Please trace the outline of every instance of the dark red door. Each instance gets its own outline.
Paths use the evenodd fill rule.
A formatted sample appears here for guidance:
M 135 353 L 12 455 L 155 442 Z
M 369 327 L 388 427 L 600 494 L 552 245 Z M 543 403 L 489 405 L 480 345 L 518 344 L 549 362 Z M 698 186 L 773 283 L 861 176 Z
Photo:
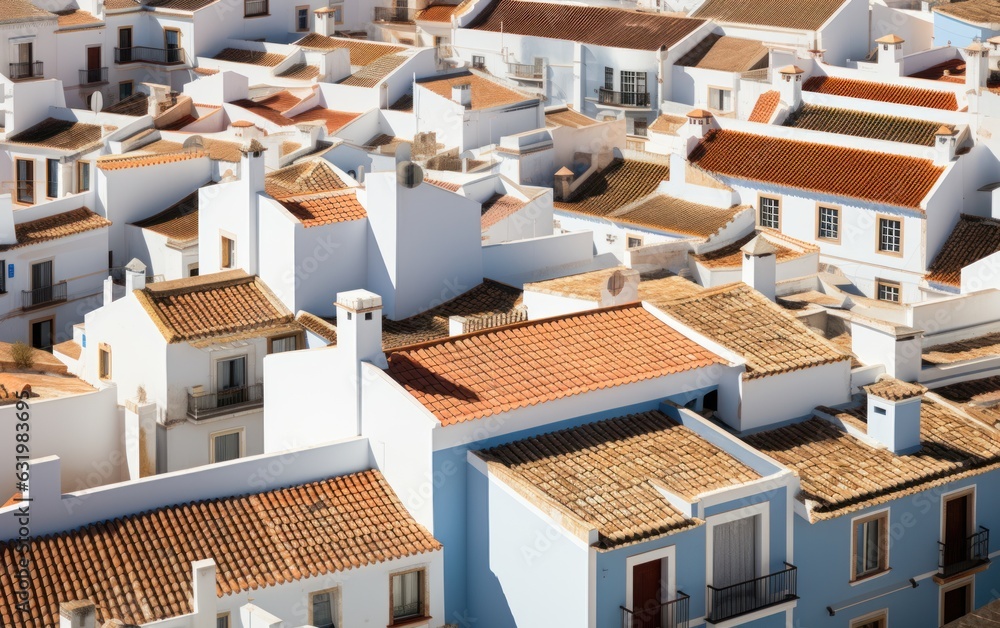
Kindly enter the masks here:
M 661 574 L 661 561 L 657 560 L 633 566 L 633 592 L 632 607 L 634 615 L 632 628 L 661 628 L 661 611 L 660 607 L 662 587 Z
M 945 551 L 944 561 L 946 566 L 955 565 L 969 559 L 969 549 L 967 541 L 969 533 L 968 517 L 969 511 L 968 504 L 969 496 L 965 495 L 947 501 L 945 507 L 945 529 L 944 533 Z
M 101 48 L 97 46 L 87 48 L 87 70 L 94 71 L 101 69 Z
M 944 624 L 954 621 L 964 616 L 968 611 L 968 601 L 969 585 L 967 585 L 944 592 L 944 597 L 943 620 Z

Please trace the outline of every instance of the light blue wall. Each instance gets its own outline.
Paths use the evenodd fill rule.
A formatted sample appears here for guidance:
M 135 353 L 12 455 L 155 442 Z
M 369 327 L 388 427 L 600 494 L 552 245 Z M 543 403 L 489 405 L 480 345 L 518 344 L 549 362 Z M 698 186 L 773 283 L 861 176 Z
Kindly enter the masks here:
M 941 46 L 952 45 L 958 47 L 965 47 L 977 37 L 983 42 L 992 37 L 1000 35 L 1000 31 L 979 27 L 967 23 L 939 13 L 935 12 L 933 17 L 934 33 L 934 46 Z

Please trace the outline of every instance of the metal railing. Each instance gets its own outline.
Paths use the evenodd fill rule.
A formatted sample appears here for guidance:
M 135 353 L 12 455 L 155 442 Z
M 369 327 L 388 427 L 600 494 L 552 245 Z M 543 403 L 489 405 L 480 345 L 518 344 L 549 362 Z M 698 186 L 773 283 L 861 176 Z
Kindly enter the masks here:
M 951 543 L 939 542 L 939 575 L 947 578 L 974 568 L 989 562 L 989 530 L 981 525 L 979 531 L 969 536 L 961 543 Z
M 249 386 L 226 389 L 212 393 L 188 394 L 188 416 L 197 420 L 255 408 L 263 406 L 263 384 L 255 384 Z
M 9 63 L 9 78 L 13 80 L 29 78 L 39 78 L 43 77 L 43 62 L 38 61 L 32 62 Z
M 379 22 L 390 22 L 405 23 L 414 22 L 415 18 L 415 10 L 401 7 L 374 7 L 374 13 L 373 20 Z
M 269 0 L 244 0 L 244 13 L 245 17 L 252 17 L 256 16 L 267 15 L 269 11 Z
M 137 62 L 141 62 L 167 65 L 170 64 L 180 64 L 185 63 L 185 54 L 183 48 L 158 48 L 143 46 L 136 46 L 129 48 L 115 48 L 115 63 L 122 64 Z
M 543 66 L 532 64 L 508 63 L 508 74 L 515 77 L 520 78 L 535 79 L 540 80 L 544 78 L 544 71 Z
M 765 608 L 797 599 L 797 567 L 785 562 L 786 569 L 774 573 L 724 587 L 715 587 L 707 584 L 707 609 L 706 620 L 711 623 L 716 623 Z
M 603 88 L 599 88 L 598 93 L 598 104 L 626 107 L 648 107 L 650 104 L 650 97 L 648 92 L 628 92 L 614 91 Z
M 79 70 L 79 81 L 81 85 L 88 85 L 98 83 L 103 83 L 108 81 L 108 67 L 101 67 L 103 68 L 83 69 Z
M 622 628 L 688 628 L 689 622 L 689 607 L 690 597 L 679 590 L 675 599 L 667 602 L 650 604 L 640 609 L 629 609 L 620 605 L 622 615 Z
M 67 281 L 62 281 L 52 285 L 31 290 L 22 290 L 22 308 L 26 310 L 41 307 L 53 303 L 62 302 L 67 300 Z

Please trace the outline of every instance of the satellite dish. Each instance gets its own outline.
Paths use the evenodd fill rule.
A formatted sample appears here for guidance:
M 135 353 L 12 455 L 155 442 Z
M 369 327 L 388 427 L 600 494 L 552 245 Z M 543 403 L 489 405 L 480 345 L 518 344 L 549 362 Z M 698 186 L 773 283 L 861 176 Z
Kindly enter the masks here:
M 100 91 L 96 91 L 91 94 L 90 99 L 90 108 L 93 113 L 97 114 L 103 110 L 104 103 L 103 102 L 103 96 Z
M 185 140 L 182 147 L 185 152 L 190 152 L 202 149 L 204 146 L 203 138 L 199 135 L 192 135 Z
M 611 296 L 616 297 L 621 293 L 625 285 L 625 278 L 623 274 L 620 270 L 616 270 L 609 278 L 607 282 L 607 290 Z
M 409 161 L 405 161 L 398 164 L 397 169 L 397 183 L 402 186 L 408 188 L 414 188 L 421 184 L 423 180 L 423 169 L 417 164 Z

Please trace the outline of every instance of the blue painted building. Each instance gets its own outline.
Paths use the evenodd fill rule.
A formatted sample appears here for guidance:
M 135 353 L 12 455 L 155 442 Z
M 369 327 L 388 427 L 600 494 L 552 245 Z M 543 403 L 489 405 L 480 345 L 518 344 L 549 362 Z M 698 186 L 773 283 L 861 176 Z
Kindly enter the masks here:
M 976 0 L 967 0 L 963 2 L 937 5 L 934 9 L 933 20 L 934 46 L 950 45 L 963 48 L 976 39 L 985 42 L 989 39 L 1000 35 L 1000 15 L 990 15 L 986 5 L 989 3 Z

